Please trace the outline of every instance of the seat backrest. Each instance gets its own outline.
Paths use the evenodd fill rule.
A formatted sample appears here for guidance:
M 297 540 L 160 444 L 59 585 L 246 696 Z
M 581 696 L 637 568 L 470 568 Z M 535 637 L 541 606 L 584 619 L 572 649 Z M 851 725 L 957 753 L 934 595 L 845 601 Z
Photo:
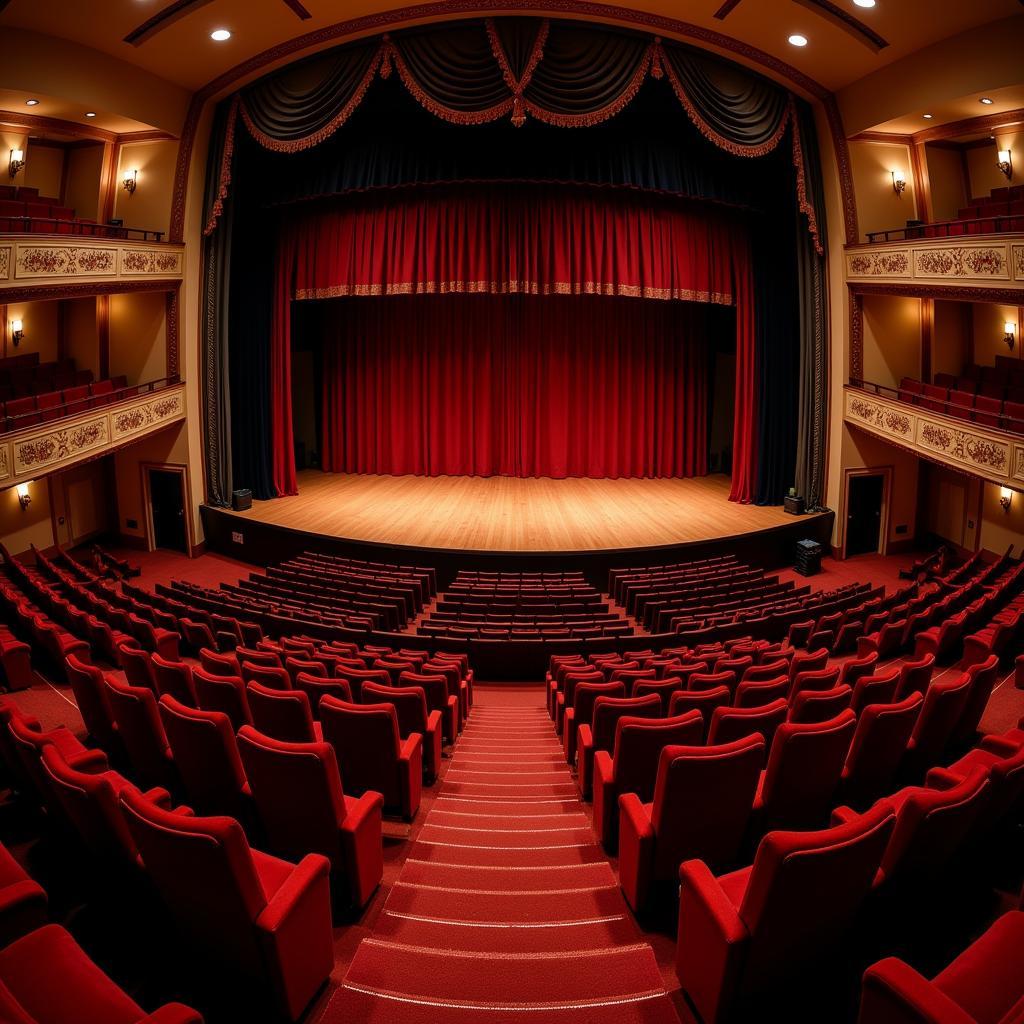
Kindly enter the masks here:
M 816 651 L 805 652 L 799 651 L 795 653 L 790 663 L 790 675 L 793 680 L 801 672 L 822 670 L 826 668 L 829 660 L 829 653 L 827 649 L 821 649 Z
M 782 698 L 787 700 L 792 684 L 787 673 L 763 681 L 753 680 L 746 680 L 740 683 L 736 690 L 734 702 L 735 706 L 741 708 L 749 708 L 762 707 L 772 703 Z
M 168 661 L 157 654 L 153 654 L 151 661 L 158 696 L 168 695 L 173 697 L 179 702 L 188 706 L 196 706 L 196 696 L 191 667 L 188 663 Z
M 948 744 L 968 699 L 972 679 L 965 671 L 950 679 L 933 682 L 928 689 L 911 738 L 911 742 L 915 759 L 921 764 L 930 765 L 936 762 Z
M 120 802 L 131 833 L 142 856 L 146 872 L 192 946 L 216 962 L 228 962 L 241 973 L 253 977 L 262 976 L 266 969 L 257 941 L 254 924 L 267 903 L 247 840 L 239 822 L 229 817 L 193 817 L 161 809 L 134 790 L 122 792 Z
M 970 666 L 966 672 L 971 679 L 966 701 L 952 733 L 951 742 L 955 745 L 966 745 L 976 740 L 980 723 L 993 690 L 999 681 L 999 657 L 992 653 L 985 660 Z
M 924 695 L 929 687 L 934 669 L 935 661 L 934 655 L 928 652 L 919 659 L 904 661 L 900 669 L 899 681 L 895 695 L 896 700 L 902 700 L 910 694 L 916 691 Z
M 448 679 L 440 673 L 426 672 L 416 672 L 407 670 L 400 673 L 397 686 L 403 688 L 417 688 L 421 690 L 425 698 L 427 710 L 445 712 L 450 694 Z M 402 736 L 408 735 L 403 729 Z M 421 727 L 412 731 L 422 731 Z
M 366 704 L 379 704 L 388 703 L 394 706 L 398 720 L 399 734 L 403 739 L 415 732 L 422 734 L 426 732 L 428 712 L 426 698 L 423 688 L 419 686 L 383 686 L 373 683 L 363 683 L 362 702 Z M 403 677 L 416 674 L 412 673 L 403 673 Z
M 702 732 L 705 738 L 709 729 L 715 708 L 732 705 L 732 696 L 728 688 L 723 686 L 710 690 L 697 691 L 677 690 L 672 693 L 669 706 L 668 713 L 671 717 L 682 715 L 692 710 L 697 710 L 702 716 Z
M 717 707 L 713 713 L 707 741 L 711 744 L 723 744 L 754 733 L 760 733 L 770 749 L 777 729 L 786 721 L 789 705 L 785 697 L 763 706 L 750 708 L 732 707 Z
M 86 774 L 70 767 L 55 745 L 47 744 L 41 752 L 42 767 L 48 777 L 51 788 L 64 811 L 86 846 L 93 854 L 98 865 L 136 868 L 136 847 L 118 803 L 118 792 L 130 784 L 115 773 Z
M 127 682 L 133 686 L 145 687 L 155 691 L 155 682 L 150 653 L 136 646 L 134 642 L 120 644 L 118 649 L 121 665 L 125 673 Z
M 602 696 L 620 698 L 624 698 L 626 691 L 626 683 L 618 681 L 603 683 L 581 683 L 576 688 L 573 701 L 574 715 L 574 720 L 577 727 L 581 724 L 591 725 L 595 701 Z
M 240 674 L 246 683 L 255 682 L 266 688 L 276 689 L 282 691 L 290 691 L 293 686 L 292 678 L 288 671 L 279 665 L 268 665 L 242 660 L 240 667 Z
M 565 673 L 562 685 L 566 707 L 572 707 L 575 693 L 576 686 L 583 682 L 592 683 L 601 683 L 605 681 L 605 676 L 598 668 L 577 669 L 573 668 Z
M 732 671 L 715 671 L 713 672 L 694 672 L 687 677 L 686 684 L 689 690 L 701 690 L 712 689 L 722 686 L 727 686 L 731 692 L 735 690 L 738 676 Z
M 829 690 L 835 687 L 840 680 L 840 671 L 837 667 L 820 669 L 799 671 L 793 678 L 790 695 L 791 700 L 798 694 L 808 690 Z
M 635 792 L 643 803 L 652 800 L 661 750 L 668 745 L 698 745 L 703 736 L 703 725 L 700 712 L 694 710 L 665 719 L 652 719 L 625 717 L 618 720 L 613 754 L 613 772 L 619 793 Z
M 368 790 L 381 791 L 388 806 L 399 804 L 397 769 L 400 741 L 397 712 L 391 703 L 363 704 L 347 703 L 325 695 L 320 703 L 320 717 L 324 740 L 333 746 L 346 790 L 358 795 Z
M 791 703 L 788 721 L 798 723 L 821 723 L 833 718 L 851 706 L 853 691 L 849 685 L 844 684 L 828 690 L 805 690 L 797 694 Z
M 168 695 L 159 700 L 159 712 L 180 774 L 190 802 L 201 814 L 230 814 L 236 817 L 243 813 L 240 796 L 246 780 L 230 720 L 221 712 L 189 708 Z
M 321 853 L 337 863 L 341 855 L 339 828 L 345 817 L 345 801 L 335 752 L 330 744 L 322 742 L 286 742 L 265 735 L 250 726 L 244 726 L 238 733 L 238 745 L 260 818 L 273 849 L 288 858 L 297 860 L 309 852 Z
M 765 755 L 765 745 L 762 736 L 755 734 L 727 744 L 711 746 L 667 746 L 661 750 L 653 803 L 652 822 L 656 835 L 655 858 L 655 876 L 674 878 L 682 861 L 698 858 L 704 861 L 714 870 L 720 870 L 734 860 L 747 826 Z
M 899 666 L 893 666 L 874 674 L 860 677 L 853 688 L 851 707 L 858 716 L 864 708 L 871 704 L 883 704 L 893 702 L 896 698 L 896 692 L 899 682 L 900 671 Z
M 739 912 L 751 935 L 744 971 L 744 986 L 753 991 L 770 981 L 786 976 L 819 959 L 822 953 L 850 928 L 869 891 L 895 823 L 894 814 L 887 808 L 878 807 L 838 827 L 808 832 L 771 831 L 759 844 Z
M 250 682 L 247 687 L 247 697 L 253 724 L 258 731 L 279 740 L 291 742 L 314 742 L 316 738 L 309 697 L 305 691 L 294 689 L 282 690 L 275 687 L 265 686 L 258 682 Z
M 236 731 L 243 725 L 251 723 L 251 717 L 244 680 L 238 675 L 224 676 L 218 675 L 201 668 L 194 668 L 193 673 L 193 681 L 195 686 L 197 702 L 201 709 L 213 711 L 220 711 L 227 715 Z
M 159 714 L 155 695 L 148 688 L 131 686 L 122 682 L 112 675 L 107 675 L 104 679 L 113 715 L 118 727 L 118 732 L 131 762 L 139 776 L 138 781 L 146 786 L 166 785 L 172 775 L 168 741 Z
M 97 666 L 83 662 L 75 655 L 71 653 L 65 660 L 66 676 L 72 688 L 78 708 L 89 734 L 102 746 L 108 750 L 116 746 L 116 731 L 113 714 L 104 680 L 104 673 Z
M 844 788 L 843 799 L 857 807 L 863 806 L 889 789 L 904 755 L 924 700 L 920 693 L 915 691 L 896 704 L 869 704 L 861 711 L 847 757 L 843 773 Z
M 891 802 L 884 799 L 878 802 L 896 809 L 896 823 L 880 867 L 887 881 L 899 876 L 915 879 L 915 883 L 932 876 L 950 860 L 966 836 L 982 808 L 989 786 L 987 769 L 978 765 L 956 786 L 943 790 L 920 787 L 911 787 L 894 796 Z
M 295 679 L 295 688 L 305 693 L 309 699 L 310 708 L 314 718 L 319 718 L 319 703 L 323 696 L 329 694 L 338 699 L 348 702 L 353 702 L 353 696 L 351 688 L 347 680 L 336 678 L 326 678 L 305 673 L 299 673 Z
M 240 674 L 240 664 L 234 653 L 223 653 L 203 647 L 199 652 L 200 663 L 204 671 L 212 675 L 229 676 Z
M 614 745 L 619 720 L 626 716 L 641 718 L 658 718 L 662 716 L 662 701 L 656 693 L 645 696 L 637 697 L 615 697 L 604 695 L 598 696 L 594 702 L 592 717 L 592 731 L 594 750 L 612 751 Z
M 827 815 L 856 726 L 856 716 L 848 709 L 831 719 L 824 722 L 804 724 L 788 722 L 778 727 L 772 742 L 761 790 L 761 794 L 769 827 L 801 827 L 810 825 Z

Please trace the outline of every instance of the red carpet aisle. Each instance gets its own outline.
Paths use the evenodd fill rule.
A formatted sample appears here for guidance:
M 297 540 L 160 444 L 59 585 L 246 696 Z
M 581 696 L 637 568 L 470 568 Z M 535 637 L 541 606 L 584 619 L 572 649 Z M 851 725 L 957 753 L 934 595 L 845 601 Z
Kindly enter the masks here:
M 440 1020 L 471 1024 L 500 1021 L 618 1024 L 679 1024 L 650 947 L 639 934 L 606 860 L 596 843 L 537 689 L 537 706 L 503 706 L 500 692 L 480 696 L 456 748 L 440 792 L 383 909 L 373 936 L 362 941 L 343 984 L 322 1018 L 331 1024 L 355 1021 L 424 1024 Z

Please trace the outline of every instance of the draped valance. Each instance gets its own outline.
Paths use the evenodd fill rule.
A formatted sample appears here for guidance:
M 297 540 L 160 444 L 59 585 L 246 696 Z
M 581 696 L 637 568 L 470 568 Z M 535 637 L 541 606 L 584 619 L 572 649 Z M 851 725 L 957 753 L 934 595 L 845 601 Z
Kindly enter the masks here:
M 800 207 L 819 254 L 823 252 L 815 207 L 807 196 L 805 154 L 793 95 L 763 78 L 718 57 L 655 37 L 575 23 L 528 18 L 489 18 L 483 21 L 417 28 L 350 45 L 265 78 L 236 94 L 231 100 L 220 140 L 216 183 L 208 198 L 205 234 L 215 231 L 230 187 L 235 135 L 239 120 L 258 145 L 275 152 L 296 153 L 319 145 L 340 129 L 359 106 L 375 78 L 397 74 L 409 93 L 430 113 L 453 124 L 476 125 L 506 117 L 519 127 L 529 118 L 566 128 L 592 126 L 611 118 L 629 104 L 647 78 L 666 79 L 690 120 L 707 140 L 733 155 L 755 159 L 771 152 L 789 135 Z

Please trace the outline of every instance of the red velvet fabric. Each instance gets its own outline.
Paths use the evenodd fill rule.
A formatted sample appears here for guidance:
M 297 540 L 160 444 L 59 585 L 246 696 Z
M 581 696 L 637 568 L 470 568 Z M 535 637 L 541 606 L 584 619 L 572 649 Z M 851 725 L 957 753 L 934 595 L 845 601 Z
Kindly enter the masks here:
M 680 476 L 704 472 L 695 438 L 704 430 L 703 388 L 688 387 L 683 372 L 683 398 L 669 384 L 700 344 L 680 344 L 679 331 L 667 329 L 673 314 L 634 304 L 583 302 L 580 297 L 613 296 L 735 305 L 737 350 L 732 499 L 751 500 L 756 463 L 755 331 L 749 237 L 728 211 L 701 209 L 661 198 L 506 189 L 410 196 L 367 197 L 359 204 L 313 209 L 285 223 L 279 243 L 272 315 L 271 401 L 274 484 L 279 493 L 295 493 L 290 357 L 291 300 L 357 296 L 395 296 L 395 329 L 366 335 L 349 360 L 342 397 L 361 399 L 354 414 L 364 439 L 346 437 L 345 450 L 337 450 L 338 417 L 354 415 L 335 400 L 326 417 L 330 439 L 324 466 L 358 472 L 548 476 Z M 525 294 L 549 299 L 542 307 L 522 302 L 524 329 L 516 330 L 480 303 L 476 331 L 462 325 L 471 297 L 463 296 L 458 311 L 439 302 L 435 325 L 418 323 L 419 304 L 408 297 L 450 293 Z M 555 315 L 553 297 L 574 297 Z M 639 419 L 635 437 L 621 427 Z M 499 428 L 514 422 L 522 436 Z

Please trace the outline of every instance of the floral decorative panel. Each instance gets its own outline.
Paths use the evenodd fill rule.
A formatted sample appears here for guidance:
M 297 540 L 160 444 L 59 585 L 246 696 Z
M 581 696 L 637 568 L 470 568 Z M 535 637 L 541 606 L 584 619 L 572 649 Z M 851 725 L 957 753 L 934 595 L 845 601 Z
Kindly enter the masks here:
M 115 274 L 117 249 L 113 248 L 99 248 L 91 246 L 19 245 L 17 251 L 15 274 L 17 278 L 103 276 Z
M 115 439 L 139 432 L 161 422 L 183 414 L 184 410 L 183 394 L 180 390 L 169 394 L 162 394 L 146 402 L 112 413 L 112 432 Z
M 159 276 L 178 275 L 182 273 L 182 252 L 178 250 L 138 249 L 123 249 L 120 253 L 120 273 L 125 276 L 138 275 L 155 275 Z
M 105 445 L 109 438 L 107 416 L 101 416 L 14 442 L 14 461 L 16 474 L 33 473 L 54 463 L 59 463 Z

